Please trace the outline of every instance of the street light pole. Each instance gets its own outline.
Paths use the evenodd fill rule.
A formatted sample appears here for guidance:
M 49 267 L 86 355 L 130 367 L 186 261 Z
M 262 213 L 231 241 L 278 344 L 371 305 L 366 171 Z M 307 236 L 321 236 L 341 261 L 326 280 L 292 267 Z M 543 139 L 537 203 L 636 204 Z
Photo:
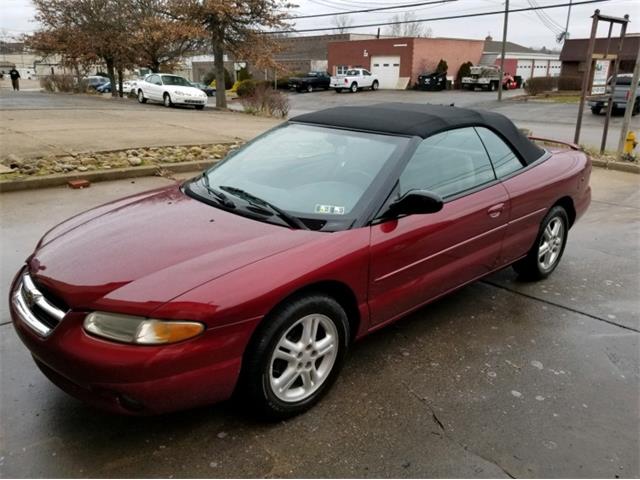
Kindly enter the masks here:
M 503 33 L 502 45 L 501 49 L 500 70 L 500 76 L 498 86 L 498 101 L 502 101 L 502 96 L 504 73 L 504 65 L 506 50 L 506 46 L 508 26 L 509 0 L 505 0 L 505 11 Z

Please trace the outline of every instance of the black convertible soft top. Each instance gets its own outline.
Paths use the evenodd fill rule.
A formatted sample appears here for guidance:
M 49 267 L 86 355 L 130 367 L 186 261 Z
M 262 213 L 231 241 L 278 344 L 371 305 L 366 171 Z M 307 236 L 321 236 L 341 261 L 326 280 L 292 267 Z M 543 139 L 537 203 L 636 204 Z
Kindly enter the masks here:
M 455 128 L 474 126 L 482 126 L 490 129 L 502 137 L 519 155 L 526 165 L 536 161 L 544 154 L 544 150 L 539 147 L 522 134 L 510 120 L 503 115 L 492 112 L 447 106 L 426 104 L 415 104 L 395 102 L 364 106 L 342 106 L 300 115 L 291 119 L 292 122 L 390 134 L 415 136 L 426 138 L 440 132 Z

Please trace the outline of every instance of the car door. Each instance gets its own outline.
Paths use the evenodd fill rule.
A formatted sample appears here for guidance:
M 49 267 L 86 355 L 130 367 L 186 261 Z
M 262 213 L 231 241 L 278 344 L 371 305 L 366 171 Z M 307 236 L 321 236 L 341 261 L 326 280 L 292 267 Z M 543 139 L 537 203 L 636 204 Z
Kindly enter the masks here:
M 542 221 L 550 206 L 558 200 L 558 190 L 568 192 L 571 187 L 556 188 L 555 184 L 567 181 L 558 175 L 558 168 L 550 162 L 545 162 L 532 168 L 527 168 L 507 142 L 502 139 L 499 135 L 486 128 L 476 128 L 492 160 L 497 176 L 504 186 L 510 198 L 510 205 L 509 220 L 504 239 L 500 262 L 505 265 L 509 264 L 525 255 L 531 248 L 537 236 Z M 546 188 L 540 187 L 546 184 Z
M 148 87 L 148 95 L 150 99 L 156 101 L 161 100 L 161 96 L 160 92 L 161 86 L 160 75 L 152 75 L 147 79 Z
M 362 79 L 362 86 L 365 87 L 371 87 L 373 82 L 373 78 L 372 74 L 368 71 L 363 69 L 362 74 L 363 74 Z
M 507 222 L 509 203 L 506 189 L 496 179 L 491 163 L 476 131 L 472 127 L 452 130 L 432 136 L 421 143 L 401 174 L 393 198 L 415 189 L 427 190 L 442 195 L 444 202 L 443 210 L 434 214 L 414 215 L 378 222 L 371 227 L 371 255 L 369 289 L 369 302 L 373 326 L 378 325 L 402 315 L 434 298 L 490 272 L 496 267 Z

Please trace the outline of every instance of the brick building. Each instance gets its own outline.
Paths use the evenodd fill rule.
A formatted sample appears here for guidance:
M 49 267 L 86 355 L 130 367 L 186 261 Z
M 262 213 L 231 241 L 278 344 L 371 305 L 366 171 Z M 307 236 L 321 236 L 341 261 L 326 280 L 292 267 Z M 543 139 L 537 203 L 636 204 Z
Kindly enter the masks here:
M 360 67 L 368 69 L 380 78 L 380 88 L 393 89 L 404 89 L 416 82 L 418 75 L 426 71 L 434 71 L 440 59 L 444 59 L 448 65 L 448 77 L 454 79 L 461 64 L 468 61 L 477 64 L 482 56 L 484 44 L 484 40 L 474 40 L 443 38 L 419 38 L 402 37 L 398 38 L 388 38 L 342 41 L 333 41 L 328 44 L 328 71 L 332 74 L 340 74 L 350 67 Z
M 589 39 L 570 39 L 565 41 L 560 57 L 562 64 L 562 76 L 582 78 L 586 69 L 586 61 Z M 619 69 L 619 73 L 632 73 L 635 66 L 637 53 L 640 48 L 640 34 L 635 33 L 625 35 Z M 607 47 L 607 38 L 597 38 L 594 48 L 594 55 L 604 55 Z M 609 55 L 614 55 L 618 52 L 620 37 L 611 38 L 609 48 Z
M 529 78 L 550 76 L 555 77 L 560 75 L 561 71 L 561 63 L 559 59 L 559 53 L 553 52 L 546 50 L 536 50 L 511 42 L 506 42 L 505 54 L 504 71 L 509 74 L 515 76 L 519 76 L 526 82 Z M 484 65 L 500 65 L 502 42 L 493 40 L 489 35 L 485 40 L 485 44 L 481 62 Z

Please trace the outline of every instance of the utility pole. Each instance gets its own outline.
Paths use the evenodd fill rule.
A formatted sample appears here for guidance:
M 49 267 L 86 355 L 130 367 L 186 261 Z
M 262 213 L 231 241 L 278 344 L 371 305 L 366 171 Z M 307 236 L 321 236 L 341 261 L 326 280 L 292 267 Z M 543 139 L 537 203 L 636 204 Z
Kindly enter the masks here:
M 510 0 L 505 0 L 505 11 L 503 33 L 502 45 L 501 49 L 500 70 L 500 75 L 498 87 L 498 101 L 502 101 L 502 96 L 504 73 L 504 65 L 506 50 L 506 46 L 508 27 L 509 1 Z
M 633 110 L 635 105 L 638 88 L 638 83 L 640 80 L 640 48 L 637 53 L 636 61 L 631 85 L 622 126 L 620 134 L 620 138 L 618 146 L 617 157 L 618 162 L 622 159 L 624 145 L 629 128 Z
M 569 38 L 568 30 L 570 21 L 570 18 L 572 6 L 572 1 L 574 0 L 570 0 L 569 4 L 567 17 L 564 35 L 564 38 L 565 40 Z

